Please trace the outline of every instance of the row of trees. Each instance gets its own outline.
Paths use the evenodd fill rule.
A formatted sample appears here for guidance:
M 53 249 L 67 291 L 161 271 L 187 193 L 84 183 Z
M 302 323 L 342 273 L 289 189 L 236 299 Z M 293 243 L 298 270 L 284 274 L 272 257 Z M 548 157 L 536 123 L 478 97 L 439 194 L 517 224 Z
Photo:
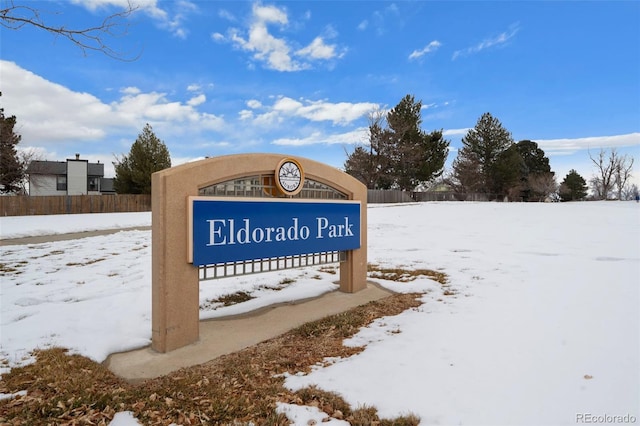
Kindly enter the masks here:
M 523 140 L 516 143 L 497 118 L 488 113 L 482 115 L 475 126 L 462 139 L 462 147 L 453 163 L 451 172 L 443 177 L 444 165 L 449 149 L 449 141 L 444 139 L 442 130 L 427 132 L 421 129 L 421 101 L 416 101 L 413 96 L 407 95 L 387 114 L 377 111 L 370 115 L 368 147 L 359 146 L 348 156 L 344 169 L 372 189 L 390 189 L 413 190 L 437 180 L 459 193 L 485 194 L 488 199 L 506 198 L 528 201 L 542 200 L 556 193 L 562 200 L 580 200 L 587 196 L 587 183 L 575 170 L 571 170 L 558 187 L 544 151 L 533 141 Z M 120 156 L 115 163 L 114 189 L 117 193 L 146 194 L 151 193 L 151 174 L 171 166 L 170 154 L 165 144 L 155 135 L 151 126 L 147 123 L 134 142 L 128 155 Z M 590 181 L 595 199 L 629 199 L 638 193 L 638 187 L 628 185 L 633 165 L 633 157 L 618 154 L 614 148 L 608 151 L 601 150 L 597 157 L 590 156 L 598 172 Z M 19 154 L 16 147 L 22 137 L 15 133 L 16 116 L 5 117 L 4 109 L 0 108 L 0 193 L 25 193 L 25 172 L 30 160 L 29 155 Z
M 443 138 L 442 130 L 427 132 L 421 129 L 421 101 L 416 101 L 413 96 L 406 95 L 398 105 L 385 114 L 377 110 L 369 116 L 368 143 L 364 146 L 358 146 L 347 157 L 344 167 L 346 172 L 359 179 L 370 189 L 387 189 L 414 190 L 420 186 L 427 186 L 440 177 L 438 182 L 461 194 L 483 194 L 488 199 L 499 199 L 506 198 L 514 200 L 537 201 L 557 196 L 564 200 L 583 200 L 587 194 L 587 182 L 575 170 L 571 170 L 559 186 L 556 181 L 555 174 L 551 169 L 548 158 L 536 142 L 529 140 L 514 141 L 510 133 L 497 118 L 488 113 L 483 114 L 462 139 L 462 146 L 453 162 L 451 171 L 444 176 L 444 164 L 448 154 L 449 142 Z M 598 158 L 591 157 L 598 174 L 590 181 L 595 199 L 613 198 L 625 199 L 637 189 L 628 185 L 633 163 L 633 157 L 618 154 L 614 148 L 609 151 L 601 150 Z
M 590 159 L 594 163 L 597 174 L 592 177 L 589 187 L 591 188 L 593 194 L 593 198 L 598 200 L 614 198 L 620 200 L 627 200 L 637 198 L 640 193 L 636 184 L 629 184 L 634 161 L 633 157 L 626 155 L 621 155 L 614 149 L 607 150 L 601 149 L 598 155 L 595 157 L 590 154 Z M 587 183 L 583 177 L 578 174 L 575 170 L 571 170 L 559 187 L 559 194 L 563 201 L 569 201 L 585 199 L 587 196 Z
M 359 146 L 349 154 L 344 166 L 346 172 L 359 179 L 370 189 L 387 189 L 414 190 L 417 186 L 426 185 L 443 175 L 450 142 L 443 138 L 442 130 L 428 132 L 421 129 L 421 101 L 416 101 L 413 96 L 407 95 L 387 114 L 377 111 L 370 115 L 368 131 L 369 135 L 368 146 Z M 441 180 L 455 191 L 461 193 L 483 193 L 490 197 L 510 196 L 530 199 L 543 197 L 555 190 L 556 183 L 547 158 L 535 142 L 526 140 L 514 143 L 510 134 L 497 119 L 486 113 L 478 121 L 474 129 L 470 130 L 462 140 L 463 146 L 453 164 L 453 171 Z
M 499 120 L 488 113 L 484 113 L 473 128 L 462 139 L 462 147 L 452 165 L 453 169 L 448 181 L 453 188 L 458 192 L 487 194 L 488 198 L 500 198 L 507 197 L 511 199 L 536 200 L 544 199 L 547 195 L 555 191 L 556 186 L 555 177 L 543 150 L 534 141 L 526 140 L 515 143 L 510 133 L 502 125 Z

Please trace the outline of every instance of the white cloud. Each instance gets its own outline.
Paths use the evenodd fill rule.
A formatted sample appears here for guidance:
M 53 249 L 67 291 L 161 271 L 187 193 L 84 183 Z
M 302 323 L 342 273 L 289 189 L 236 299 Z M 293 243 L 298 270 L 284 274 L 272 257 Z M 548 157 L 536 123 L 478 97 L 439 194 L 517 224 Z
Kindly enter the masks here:
M 190 123 L 194 125 L 209 129 L 220 129 L 224 123 L 223 119 L 212 114 L 198 112 L 194 107 L 199 105 L 206 101 L 205 95 L 201 94 L 191 99 L 185 104 L 176 101 L 172 102 L 167 99 L 165 93 L 155 92 L 143 93 L 133 96 L 128 95 L 111 104 L 113 112 L 117 115 L 128 118 L 132 121 L 152 121 L 161 124 L 173 123 L 173 125 L 179 125 L 179 123 Z
M 321 37 L 316 37 L 309 45 L 304 48 L 297 51 L 296 54 L 302 56 L 307 56 L 314 59 L 329 59 L 335 56 L 335 45 L 326 45 Z
M 395 3 L 391 3 L 386 9 L 388 11 L 393 13 L 394 14 L 399 14 L 400 12 L 396 4 Z
M 270 124 L 281 121 L 282 116 L 297 117 L 317 122 L 324 121 L 329 121 L 336 125 L 346 125 L 366 115 L 373 110 L 379 107 L 378 104 L 365 102 L 361 103 L 349 103 L 345 102 L 333 103 L 324 101 L 298 100 L 283 96 L 278 98 L 268 112 L 257 116 L 256 121 L 262 124 Z
M 441 45 L 440 41 L 435 40 L 433 41 L 432 41 L 428 44 L 422 49 L 418 50 L 414 50 L 409 56 L 409 60 L 417 59 L 423 56 L 428 53 L 432 52 L 438 49 Z
M 206 103 L 206 97 L 204 94 L 200 94 L 200 95 L 194 97 L 187 101 L 187 104 L 190 106 L 197 106 L 203 104 L 205 101 Z
M 253 111 L 249 110 L 242 110 L 237 114 L 239 114 L 239 118 L 241 121 L 245 121 L 253 119 L 254 116 Z
M 273 141 L 272 144 L 276 145 L 285 146 L 302 146 L 318 144 L 324 142 L 320 132 L 315 132 L 305 138 L 280 138 Z
M 455 51 L 453 54 L 452 61 L 461 56 L 467 56 L 481 51 L 491 47 L 504 44 L 511 39 L 516 35 L 520 28 L 519 23 L 515 23 L 509 26 L 508 31 L 502 33 L 497 36 L 492 38 L 486 39 L 474 46 L 469 47 L 465 49 Z
M 132 6 L 135 10 L 146 14 L 155 20 L 161 28 L 168 30 L 175 36 L 182 38 L 186 38 L 188 31 L 184 25 L 187 14 L 197 11 L 197 6 L 192 2 L 185 0 L 181 0 L 170 3 L 174 10 L 170 12 L 160 7 L 158 0 L 70 0 L 75 4 L 81 6 L 90 11 L 94 12 L 99 9 L 110 7 L 120 8 L 124 10 Z
M 256 109 L 261 107 L 262 105 L 262 103 L 260 101 L 256 100 L 250 100 L 246 102 L 246 104 L 249 108 Z
M 283 146 L 304 146 L 322 144 L 334 145 L 335 144 L 343 144 L 352 145 L 362 143 L 365 141 L 368 130 L 365 126 L 348 132 L 328 135 L 326 135 L 320 132 L 315 132 L 304 138 L 280 138 L 273 141 L 271 144 Z
M 303 107 L 299 109 L 299 114 L 313 121 L 331 121 L 335 124 L 347 124 L 365 115 L 379 105 L 371 103 L 360 103 L 356 104 L 344 102 L 336 103 L 330 103 L 319 101 Z
M 582 150 L 606 148 L 618 148 L 640 146 L 640 132 L 610 136 L 604 136 L 564 139 L 534 140 L 545 153 L 549 155 L 569 155 Z
M 232 13 L 225 9 L 220 9 L 218 13 L 218 16 L 223 19 L 227 20 L 231 22 L 235 22 L 236 20 L 235 16 Z
M 191 115 L 190 120 L 196 127 L 202 129 L 219 131 L 223 130 L 225 124 L 224 117 L 209 113 L 196 113 Z
M 121 93 L 129 95 L 136 95 L 142 92 L 140 90 L 136 87 L 125 87 L 120 90 Z
M 106 116 L 110 114 L 110 107 L 91 94 L 74 92 L 63 86 L 49 82 L 34 74 L 21 68 L 12 62 L 0 61 L 2 67 L 3 91 L 2 102 L 6 110 L 17 117 L 17 130 L 22 136 L 22 142 L 26 145 L 33 145 L 35 141 L 45 141 L 49 143 L 71 139 L 95 140 L 104 136 L 103 124 Z
M 218 42 L 222 42 L 226 40 L 226 38 L 223 34 L 216 32 L 214 33 L 212 33 L 211 36 L 212 40 Z
M 192 92 L 198 92 L 202 90 L 202 86 L 198 84 L 191 84 L 187 86 L 187 91 Z
M 471 128 L 463 128 L 461 129 L 448 129 L 443 131 L 443 136 L 451 136 L 466 135 Z
M 382 9 L 372 11 L 370 19 L 364 19 L 358 24 L 357 28 L 362 31 L 371 27 L 378 36 L 383 36 L 388 32 L 391 25 L 395 24 L 401 27 L 403 26 L 402 15 L 398 7 L 395 3 L 392 3 Z
M 254 3 L 252 10 L 254 18 L 258 21 L 262 22 L 279 23 L 285 26 L 288 22 L 288 17 L 285 11 L 275 6 L 263 6 L 259 3 Z
M 274 104 L 273 108 L 274 110 L 292 114 L 292 115 L 296 115 L 296 112 L 300 110 L 304 105 L 300 102 L 295 100 L 288 97 L 280 97 Z
M 130 133 L 138 131 L 147 122 L 177 129 L 187 123 L 190 130 L 207 129 L 220 130 L 224 125 L 224 119 L 213 114 L 196 111 L 195 107 L 203 103 L 206 99 L 205 95 L 195 96 L 185 103 L 169 100 L 165 93 L 154 92 L 144 93 L 136 87 L 127 87 L 120 90 L 122 96 L 109 104 L 105 103 L 92 94 L 75 92 L 61 85 L 49 81 L 8 61 L 0 61 L 3 81 L 3 107 L 18 119 L 18 131 L 22 136 L 23 145 L 44 147 L 58 144 L 87 143 L 125 132 Z
M 279 112 L 275 111 L 269 111 L 271 112 L 264 113 L 256 116 L 254 120 L 253 119 L 253 124 L 263 127 L 270 126 L 277 123 L 281 123 L 283 120 L 283 118 Z
M 266 68 L 278 71 L 292 72 L 311 68 L 311 64 L 306 61 L 328 60 L 342 57 L 344 52 L 339 53 L 336 45 L 325 43 L 325 37 L 317 36 L 307 46 L 295 50 L 295 43 L 283 38 L 274 36 L 269 30 L 270 26 L 278 25 L 282 28 L 288 26 L 289 21 L 286 9 L 273 6 L 264 6 L 257 3 L 253 5 L 251 21 L 246 32 L 236 28 L 230 28 L 225 36 L 217 32 L 211 34 L 211 39 L 218 42 L 227 41 L 239 49 L 253 53 L 253 59 L 264 64 Z M 335 37 L 336 31 L 330 26 L 325 30 L 327 37 Z
M 290 48 L 285 40 L 274 37 L 268 31 L 267 24 L 276 23 L 283 25 L 287 25 L 287 17 L 285 13 L 273 6 L 262 7 L 256 3 L 253 8 L 254 19 L 249 29 L 248 39 L 243 38 L 238 30 L 232 29 L 230 37 L 236 46 L 244 50 L 254 52 L 254 58 L 262 62 L 266 63 L 268 68 L 280 71 L 296 71 L 302 69 L 303 66 L 293 61 L 290 55 Z
M 117 7 L 125 9 L 131 6 L 135 8 L 148 10 L 155 14 L 162 14 L 165 12 L 157 7 L 157 0 L 136 1 L 124 0 L 71 0 L 72 3 L 82 6 L 91 11 L 95 11 L 102 8 L 111 7 Z

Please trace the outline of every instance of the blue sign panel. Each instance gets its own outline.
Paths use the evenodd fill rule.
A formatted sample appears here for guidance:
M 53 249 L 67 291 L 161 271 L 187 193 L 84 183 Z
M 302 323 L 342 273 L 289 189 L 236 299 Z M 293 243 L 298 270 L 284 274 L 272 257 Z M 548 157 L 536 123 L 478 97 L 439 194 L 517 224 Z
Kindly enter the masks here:
M 192 199 L 192 263 L 197 266 L 218 263 L 322 252 L 351 250 L 360 248 L 360 202 L 324 202 L 256 200 L 202 199 Z

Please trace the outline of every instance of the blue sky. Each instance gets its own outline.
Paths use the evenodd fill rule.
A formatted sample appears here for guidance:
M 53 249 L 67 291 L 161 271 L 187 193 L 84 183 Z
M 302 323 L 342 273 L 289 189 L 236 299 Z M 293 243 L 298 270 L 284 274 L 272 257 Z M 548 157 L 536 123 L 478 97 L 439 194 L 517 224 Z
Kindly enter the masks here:
M 310 158 L 342 168 L 348 152 L 367 141 L 367 117 L 373 110 L 393 108 L 407 93 L 422 101 L 423 130 L 442 129 L 451 146 L 447 167 L 455 157 L 463 136 L 486 111 L 497 117 L 516 140 L 535 140 L 547 154 L 559 183 L 572 167 L 588 179 L 595 172 L 588 155 L 610 147 L 635 158 L 634 181 L 640 184 L 640 2 L 470 1 L 290 1 L 286 2 L 202 1 L 132 1 L 139 9 L 124 22 L 130 24 L 125 35 L 104 38 L 109 46 L 134 61 L 120 61 L 96 52 L 84 52 L 64 39 L 33 28 L 1 29 L 0 102 L 8 115 L 16 115 L 24 149 L 35 149 L 41 159 L 62 160 L 80 152 L 82 158 L 107 163 L 106 174 L 113 176 L 112 162 L 116 155 L 126 154 L 147 122 L 169 148 L 174 165 L 207 156 L 254 152 L 276 152 Z M 44 21 L 73 28 L 98 25 L 106 15 L 121 11 L 127 0 L 15 1 L 39 9 Z

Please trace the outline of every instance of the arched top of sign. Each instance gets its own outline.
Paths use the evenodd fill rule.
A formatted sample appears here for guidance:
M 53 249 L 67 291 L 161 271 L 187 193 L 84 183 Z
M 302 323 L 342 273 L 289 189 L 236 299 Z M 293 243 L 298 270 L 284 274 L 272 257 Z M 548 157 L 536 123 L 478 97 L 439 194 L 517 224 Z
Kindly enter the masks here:
M 277 186 L 274 174 L 265 174 L 263 175 L 254 175 L 241 177 L 207 186 L 199 189 L 198 195 L 205 196 L 253 197 L 262 197 L 275 198 L 284 196 Z M 293 198 L 345 200 L 349 197 L 342 192 L 325 184 L 309 178 L 305 177 L 302 188 Z
M 302 167 L 298 161 L 292 158 L 285 158 L 277 165 L 275 172 L 275 181 L 278 188 L 282 193 L 288 196 L 294 196 L 302 190 L 304 181 L 304 173 Z

